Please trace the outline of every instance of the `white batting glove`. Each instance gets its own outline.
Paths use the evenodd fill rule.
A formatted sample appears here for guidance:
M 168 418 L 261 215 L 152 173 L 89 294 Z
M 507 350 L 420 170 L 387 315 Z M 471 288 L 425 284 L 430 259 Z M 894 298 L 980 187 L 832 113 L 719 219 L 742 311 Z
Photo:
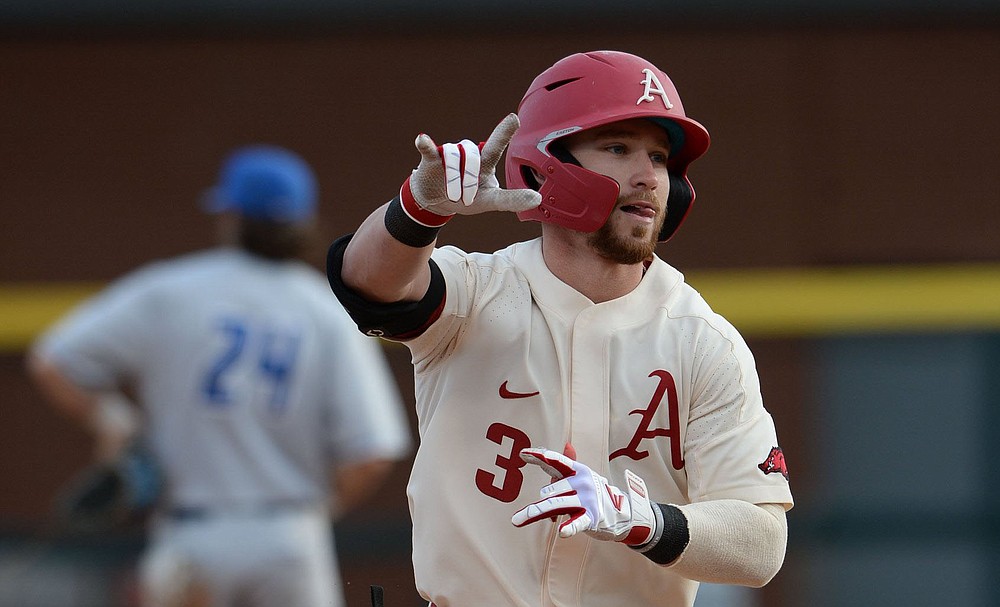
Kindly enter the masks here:
M 538 465 L 553 478 L 553 482 L 539 490 L 541 499 L 521 509 L 512 516 L 512 523 L 518 528 L 545 519 L 552 519 L 561 515 L 569 515 L 568 519 L 559 525 L 559 537 L 568 538 L 582 531 L 599 540 L 622 542 L 631 546 L 638 546 L 646 543 L 654 536 L 656 523 L 644 481 L 637 475 L 626 469 L 626 493 L 609 484 L 608 480 L 585 465 L 557 452 L 542 448 L 528 448 L 521 451 L 520 456 L 527 463 Z
M 501 189 L 495 174 L 496 167 L 506 147 L 519 126 L 518 116 L 512 113 L 505 117 L 496 127 L 482 148 L 468 139 L 439 146 L 425 133 L 416 138 L 415 145 L 421 156 L 421 161 L 403 186 L 402 197 L 409 192 L 417 205 L 436 215 L 449 216 L 456 214 L 468 215 L 491 211 L 504 211 L 519 212 L 537 207 L 542 200 L 539 193 L 529 189 Z

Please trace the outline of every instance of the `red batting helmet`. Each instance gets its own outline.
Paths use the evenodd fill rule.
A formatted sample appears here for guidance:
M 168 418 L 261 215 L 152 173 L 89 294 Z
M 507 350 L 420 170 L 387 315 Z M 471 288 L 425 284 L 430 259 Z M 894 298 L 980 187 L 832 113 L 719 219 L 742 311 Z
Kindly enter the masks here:
M 694 191 L 686 175 L 687 166 L 707 150 L 710 140 L 707 130 L 699 123 L 686 117 L 681 101 L 673 84 L 665 73 L 644 59 L 624 52 L 598 51 L 571 55 L 559 61 L 535 78 L 521 101 L 518 111 L 521 125 L 509 145 L 506 161 L 506 187 L 537 189 L 542 195 L 541 206 L 518 214 L 519 219 L 549 222 L 583 232 L 593 232 L 603 225 L 615 207 L 620 185 L 612 179 L 581 167 L 556 141 L 574 132 L 626 119 L 645 118 L 652 120 L 667 130 L 671 145 L 668 167 L 670 183 L 666 217 L 658 239 L 662 243 L 670 238 L 684 219 L 694 199 Z M 546 178 L 539 188 L 531 168 Z

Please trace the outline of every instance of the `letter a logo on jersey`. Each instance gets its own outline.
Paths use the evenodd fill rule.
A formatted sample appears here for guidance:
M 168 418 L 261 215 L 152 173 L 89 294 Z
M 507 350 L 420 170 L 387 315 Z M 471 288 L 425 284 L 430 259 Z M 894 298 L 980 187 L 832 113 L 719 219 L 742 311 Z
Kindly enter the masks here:
M 675 470 L 683 470 L 684 462 L 681 445 L 680 428 L 681 428 L 677 388 L 672 375 L 664 370 L 654 370 L 649 377 L 658 379 L 658 384 L 646 408 L 638 408 L 630 411 L 629 415 L 640 415 L 640 420 L 631 440 L 627 446 L 616 450 L 610 454 L 609 461 L 622 456 L 638 461 L 650 456 L 650 451 L 639 448 L 642 440 L 668 437 L 672 464 Z M 657 410 L 666 396 L 667 414 L 669 428 L 655 427 Z
M 645 77 L 641 82 L 645 88 L 642 96 L 636 101 L 636 106 L 643 102 L 652 102 L 654 99 L 654 95 L 658 95 L 662 101 L 666 109 L 672 109 L 673 106 L 668 97 L 661 83 L 652 70 L 647 68 L 642 70 Z

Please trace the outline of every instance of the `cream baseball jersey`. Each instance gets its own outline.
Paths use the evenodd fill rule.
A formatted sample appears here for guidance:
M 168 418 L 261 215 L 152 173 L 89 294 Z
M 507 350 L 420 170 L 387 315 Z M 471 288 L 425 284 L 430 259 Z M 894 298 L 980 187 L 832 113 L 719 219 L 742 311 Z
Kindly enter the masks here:
M 697 585 L 618 543 L 595 541 L 583 534 L 567 539 L 557 538 L 555 525 L 541 523 L 517 529 L 509 522 L 512 513 L 538 498 L 538 490 L 551 480 L 543 471 L 524 464 L 517 453 L 528 445 L 559 450 L 570 440 L 580 460 L 621 487 L 627 468 L 644 478 L 653 501 L 678 504 L 717 499 L 793 505 L 784 465 L 766 465 L 779 453 L 773 422 L 763 405 L 753 358 L 738 331 L 710 308 L 677 270 L 655 257 L 637 289 L 620 299 L 594 304 L 551 274 L 543 263 L 540 239 L 512 245 L 494 254 L 468 254 L 452 247 L 437 248 L 432 257 L 445 276 L 446 294 L 442 313 L 421 335 L 406 342 L 413 357 L 420 443 L 408 487 L 413 522 L 414 568 L 418 591 L 437 606 L 510 605 L 525 607 L 605 607 L 609 605 L 692 605 Z

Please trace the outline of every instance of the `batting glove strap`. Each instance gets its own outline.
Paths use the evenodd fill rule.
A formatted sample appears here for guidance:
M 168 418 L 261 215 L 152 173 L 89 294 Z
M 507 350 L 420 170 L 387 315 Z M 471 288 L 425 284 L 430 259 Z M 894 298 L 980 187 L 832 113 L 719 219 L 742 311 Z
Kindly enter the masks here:
M 677 560 L 688 546 L 690 539 L 687 519 L 678 507 L 667 504 L 653 503 L 653 513 L 656 520 L 656 530 L 652 538 L 644 544 L 631 546 L 655 563 L 662 565 L 668 565 Z
M 628 499 L 631 509 L 631 514 L 628 526 L 628 533 L 620 541 L 630 546 L 645 545 L 653 538 L 657 530 L 657 523 L 652 504 L 648 498 L 646 486 L 642 478 L 626 469 L 625 474 Z
M 424 227 L 431 228 L 440 228 L 454 216 L 454 213 L 443 214 L 430 210 L 426 209 L 417 202 L 414 196 L 411 183 L 412 176 L 405 181 L 401 187 L 399 196 L 396 200 L 400 201 L 400 207 L 412 221 Z

